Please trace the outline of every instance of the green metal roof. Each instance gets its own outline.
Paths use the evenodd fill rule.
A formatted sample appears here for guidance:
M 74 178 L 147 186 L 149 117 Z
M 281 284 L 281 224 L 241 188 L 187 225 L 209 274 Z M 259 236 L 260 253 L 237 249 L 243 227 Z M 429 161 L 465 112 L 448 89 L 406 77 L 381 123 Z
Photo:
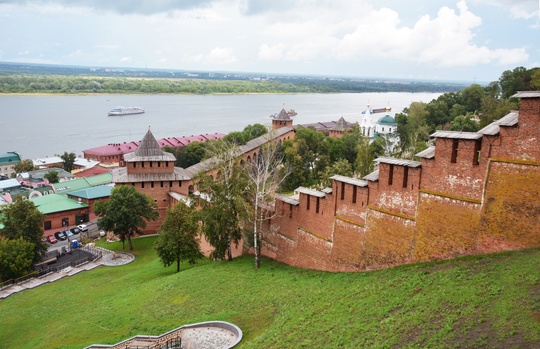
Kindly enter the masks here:
M 93 187 L 101 185 L 108 184 L 112 183 L 112 173 L 108 172 L 109 173 L 105 173 L 98 175 L 87 177 L 85 177 L 90 185 Z
M 7 153 L 0 153 L 0 165 L 9 165 L 19 163 L 21 162 L 20 156 L 17 153 L 13 152 L 9 152 Z
M 85 189 L 100 185 L 112 183 L 112 173 L 107 173 L 94 176 L 75 179 L 61 182 L 53 184 L 56 194 L 66 194 Z
M 397 125 L 397 123 L 394 118 L 388 115 L 385 116 L 379 119 L 377 123 L 383 125 Z
M 53 194 L 38 197 L 31 199 L 31 200 L 42 214 L 47 214 L 66 211 L 86 208 L 89 206 L 84 203 L 80 203 L 76 200 L 71 199 L 63 195 Z
M 115 187 L 107 185 L 101 185 L 103 186 L 98 186 L 72 192 L 69 193 L 70 196 L 78 197 L 86 199 L 94 199 L 106 197 L 109 197 L 113 188 Z

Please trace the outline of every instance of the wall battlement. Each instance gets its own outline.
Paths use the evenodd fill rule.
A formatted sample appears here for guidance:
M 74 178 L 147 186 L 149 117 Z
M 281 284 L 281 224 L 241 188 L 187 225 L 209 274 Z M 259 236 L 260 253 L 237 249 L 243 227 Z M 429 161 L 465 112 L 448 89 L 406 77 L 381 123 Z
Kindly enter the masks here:
M 324 191 L 299 188 L 296 198 L 277 197 L 275 209 L 278 216 L 267 224 L 263 237 L 261 254 L 298 267 L 334 271 L 355 271 L 377 269 L 404 264 L 515 249 L 540 246 L 540 92 L 520 92 L 515 96 L 520 99 L 520 112 L 514 111 L 477 132 L 438 131 L 432 135 L 436 145 L 418 154 L 422 162 L 379 157 L 379 169 L 362 180 L 340 176 L 333 176 L 332 188 Z

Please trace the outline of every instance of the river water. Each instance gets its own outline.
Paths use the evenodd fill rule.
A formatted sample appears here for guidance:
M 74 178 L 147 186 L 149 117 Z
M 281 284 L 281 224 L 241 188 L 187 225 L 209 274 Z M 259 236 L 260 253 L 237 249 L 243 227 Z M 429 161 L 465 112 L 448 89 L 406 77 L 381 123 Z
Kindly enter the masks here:
M 246 125 L 258 123 L 268 125 L 272 122 L 269 116 L 280 111 L 284 106 L 286 110 L 295 109 L 298 114 L 294 118 L 294 124 L 336 121 L 342 116 L 348 121 L 360 121 L 361 113 L 370 104 L 372 108 L 392 107 L 392 114 L 401 111 L 415 101 L 428 102 L 438 97 L 441 93 L 344 93 L 340 94 L 243 94 L 221 95 L 65 95 L 0 95 L 0 152 L 17 151 L 23 159 L 32 159 L 71 152 L 81 156 L 83 150 L 113 143 L 119 143 L 141 140 L 149 127 L 156 138 L 175 137 L 241 131 Z M 107 112 L 117 106 L 137 106 L 145 108 L 146 114 L 111 117 L 107 116 Z

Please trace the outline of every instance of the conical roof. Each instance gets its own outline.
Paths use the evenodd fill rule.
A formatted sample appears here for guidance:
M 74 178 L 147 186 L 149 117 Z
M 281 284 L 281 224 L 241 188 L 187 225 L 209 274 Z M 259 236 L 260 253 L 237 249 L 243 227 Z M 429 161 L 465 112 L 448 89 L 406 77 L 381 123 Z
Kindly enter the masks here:
M 137 150 L 135 151 L 135 155 L 139 157 L 143 157 L 162 156 L 163 152 L 160 147 L 157 141 L 153 135 L 149 128 L 147 132 L 138 146 Z
M 175 157 L 173 154 L 162 151 L 161 148 L 149 128 L 147 132 L 139 144 L 137 150 L 133 153 L 125 154 L 124 159 L 129 162 L 138 161 L 166 161 L 170 160 L 174 161 Z
M 289 116 L 286 110 L 283 108 L 278 114 L 273 117 L 274 120 L 292 120 Z
M 332 128 L 331 130 L 336 131 L 345 131 L 349 129 L 351 129 L 350 128 L 347 122 L 342 116 L 338 121 Z

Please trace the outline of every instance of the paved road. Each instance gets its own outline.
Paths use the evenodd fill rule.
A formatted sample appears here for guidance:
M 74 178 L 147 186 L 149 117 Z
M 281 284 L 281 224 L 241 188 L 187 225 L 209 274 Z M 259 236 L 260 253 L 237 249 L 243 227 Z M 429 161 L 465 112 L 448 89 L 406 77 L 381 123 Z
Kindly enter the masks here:
M 63 240 L 58 240 L 58 242 L 53 244 L 47 243 L 48 247 L 48 253 L 52 252 L 56 253 L 57 250 L 60 253 L 62 253 L 62 248 L 64 248 L 64 251 L 70 251 L 69 246 L 72 245 L 71 242 L 73 240 L 78 240 L 79 242 L 84 238 L 88 237 L 93 238 L 97 238 L 99 235 L 99 231 L 95 222 L 88 222 L 84 224 L 86 224 L 88 228 L 88 232 L 82 232 L 79 234 L 73 235 L 70 239 L 70 241 L 66 240 L 62 241 Z

